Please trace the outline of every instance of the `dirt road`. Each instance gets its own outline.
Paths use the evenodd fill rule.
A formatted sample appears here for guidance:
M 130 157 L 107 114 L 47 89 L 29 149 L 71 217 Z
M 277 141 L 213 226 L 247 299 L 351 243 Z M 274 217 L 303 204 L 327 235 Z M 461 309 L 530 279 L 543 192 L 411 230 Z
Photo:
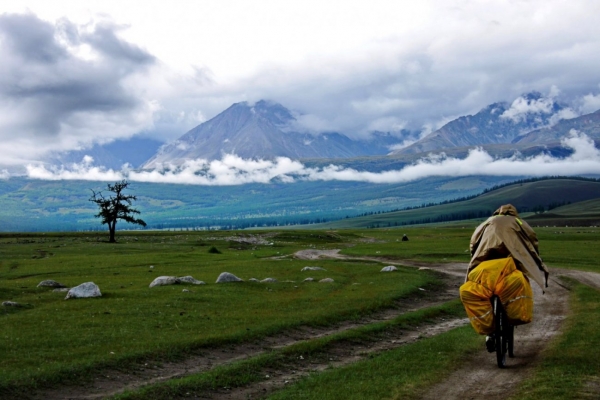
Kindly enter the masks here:
M 534 321 L 530 324 L 518 327 L 515 331 L 515 358 L 508 359 L 506 369 L 500 370 L 493 361 L 493 357 L 482 348 L 481 352 L 466 365 L 453 373 L 445 380 L 431 388 L 423 398 L 428 400 L 451 399 L 505 399 L 510 394 L 508 390 L 515 387 L 537 363 L 541 352 L 555 335 L 559 333 L 562 322 L 568 314 L 568 289 L 562 285 L 558 279 L 559 276 L 568 276 L 590 286 L 600 289 L 600 274 L 573 270 L 551 269 L 551 276 L 549 287 L 543 292 L 537 285 L 533 284 L 534 296 Z M 408 261 L 400 261 L 401 265 L 428 268 L 456 276 L 464 276 L 467 265 L 458 263 L 438 264 L 426 264 Z M 319 252 L 314 249 L 297 254 L 300 258 L 317 259 L 321 257 L 334 258 L 349 258 L 340 254 L 338 249 Z
M 442 303 L 458 296 L 457 286 L 463 282 L 466 263 L 429 264 L 404 260 L 394 260 L 372 257 L 365 257 L 360 259 L 441 271 L 446 274 L 447 290 L 424 298 L 417 298 L 408 303 L 398 304 L 396 308 L 383 311 L 357 322 L 349 322 L 322 329 L 302 328 L 264 339 L 259 343 L 250 343 L 203 350 L 178 363 L 144 363 L 133 371 L 101 371 L 89 385 L 63 387 L 32 393 L 31 399 L 99 399 L 146 385 L 209 370 L 215 367 L 258 355 L 271 349 L 285 347 L 304 340 L 328 335 L 377 321 L 395 318 L 401 313 Z M 600 274 L 563 270 L 553 270 L 550 286 L 544 295 L 538 287 L 534 286 L 535 308 L 535 318 L 533 323 L 517 328 L 515 332 L 515 358 L 508 360 L 508 368 L 501 370 L 495 366 L 494 357 L 485 351 L 483 341 L 481 351 L 469 363 L 429 390 L 424 399 L 498 399 L 507 397 L 507 389 L 515 386 L 538 362 L 541 352 L 553 337 L 559 333 L 562 322 L 568 313 L 568 291 L 556 278 L 560 275 L 567 275 L 600 289 Z M 438 334 L 468 323 L 468 319 L 440 320 L 428 325 L 409 331 L 390 332 L 389 340 L 378 340 L 370 343 L 333 345 L 321 359 L 299 360 L 275 371 L 264 371 L 268 379 L 246 387 L 222 390 L 199 394 L 196 398 L 235 399 L 260 398 L 312 372 L 348 364 L 364 358 L 370 353 L 397 347 L 424 337 Z M 358 258 L 341 255 L 338 250 L 306 250 L 295 253 L 296 259 L 315 260 L 322 258 L 347 259 Z M 185 398 L 195 398 L 194 393 Z

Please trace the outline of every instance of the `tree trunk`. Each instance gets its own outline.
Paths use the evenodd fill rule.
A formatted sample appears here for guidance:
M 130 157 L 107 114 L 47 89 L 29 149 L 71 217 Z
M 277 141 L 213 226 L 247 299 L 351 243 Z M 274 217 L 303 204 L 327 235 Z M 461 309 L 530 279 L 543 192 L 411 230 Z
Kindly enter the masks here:
M 116 221 L 113 222 L 108 224 L 109 226 L 109 242 L 111 243 L 115 243 L 116 241 L 115 237 L 116 225 Z

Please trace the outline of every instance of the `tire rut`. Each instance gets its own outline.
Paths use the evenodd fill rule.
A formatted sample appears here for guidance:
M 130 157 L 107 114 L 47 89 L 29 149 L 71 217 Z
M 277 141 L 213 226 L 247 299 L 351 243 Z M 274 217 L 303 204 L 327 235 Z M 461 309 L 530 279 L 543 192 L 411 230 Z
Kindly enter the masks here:
M 271 350 L 283 348 L 305 340 L 328 336 L 372 323 L 394 319 L 402 314 L 442 304 L 456 298 L 461 281 L 458 277 L 450 275 L 441 275 L 445 285 L 445 290 L 424 290 L 413 296 L 397 300 L 392 308 L 382 310 L 364 317 L 357 321 L 346 321 L 324 328 L 303 326 L 255 341 L 209 348 L 203 348 L 191 353 L 182 360 L 175 362 L 166 362 L 158 360 L 149 360 L 120 369 L 98 370 L 88 383 L 83 385 L 64 385 L 37 391 L 27 396 L 28 400 L 57 400 L 61 399 L 93 400 L 106 398 L 130 390 L 135 390 L 145 386 L 208 371 L 214 368 L 260 355 Z M 429 327 L 428 330 L 414 332 L 418 336 L 427 335 L 427 331 L 436 331 L 436 327 Z M 290 378 L 302 375 L 289 372 Z M 280 371 L 272 374 L 288 375 Z M 344 362 L 340 356 L 336 363 Z M 439 323 L 449 323 L 447 320 Z M 461 324 L 467 323 L 465 319 Z M 327 366 L 333 365 L 327 362 Z M 20 395 L 19 400 L 24 398 Z

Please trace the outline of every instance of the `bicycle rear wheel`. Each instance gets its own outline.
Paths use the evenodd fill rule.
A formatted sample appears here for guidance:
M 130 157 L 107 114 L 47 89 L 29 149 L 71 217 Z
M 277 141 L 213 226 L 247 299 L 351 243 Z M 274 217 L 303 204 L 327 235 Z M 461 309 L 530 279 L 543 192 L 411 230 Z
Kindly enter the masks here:
M 506 366 L 506 355 L 508 348 L 508 326 L 502 305 L 498 296 L 494 296 L 492 301 L 494 314 L 495 334 L 495 338 L 497 362 L 498 367 L 503 368 Z
M 508 334 L 508 354 L 510 358 L 514 358 L 514 327 L 513 325 L 509 325 L 507 330 Z

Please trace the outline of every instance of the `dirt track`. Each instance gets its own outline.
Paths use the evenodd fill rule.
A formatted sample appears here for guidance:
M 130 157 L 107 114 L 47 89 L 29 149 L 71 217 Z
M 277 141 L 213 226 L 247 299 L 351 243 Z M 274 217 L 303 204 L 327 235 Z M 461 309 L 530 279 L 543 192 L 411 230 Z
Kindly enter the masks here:
M 437 270 L 446 274 L 448 290 L 425 298 L 416 298 L 409 304 L 398 304 L 397 308 L 384 311 L 356 323 L 346 323 L 326 329 L 300 329 L 263 340 L 259 343 L 250 343 L 207 350 L 193 354 L 183 362 L 162 364 L 159 368 L 155 362 L 140 366 L 136 371 L 101 371 L 90 385 L 62 387 L 33 394 L 30 399 L 100 399 L 130 389 L 178 377 L 209 370 L 214 367 L 261 354 L 269 349 L 285 347 L 303 340 L 332 334 L 380 320 L 392 319 L 403 312 L 431 306 L 457 297 L 457 286 L 463 281 L 466 265 L 461 263 L 430 264 L 408 261 L 395 261 L 371 257 L 366 259 L 379 262 Z M 508 368 L 501 370 L 495 366 L 494 356 L 485 351 L 482 338 L 482 349 L 466 366 L 456 371 L 447 379 L 432 388 L 425 394 L 424 399 L 498 399 L 507 397 L 507 390 L 523 379 L 538 361 L 541 352 L 559 331 L 562 322 L 568 313 L 568 290 L 555 279 L 559 275 L 567 275 L 600 289 L 600 274 L 553 269 L 550 286 L 544 295 L 538 287 L 534 286 L 535 308 L 535 318 L 533 323 L 518 328 L 515 332 L 515 358 L 508 360 Z M 333 345 L 324 359 L 300 360 L 275 371 L 264 371 L 269 379 L 247 387 L 199 394 L 190 394 L 189 398 L 240 399 L 259 398 L 290 383 L 311 372 L 344 365 L 362 359 L 370 353 L 397 347 L 425 336 L 431 336 L 468 323 L 467 318 L 458 320 L 442 321 L 410 331 L 397 332 L 398 337 L 352 345 Z M 307 250 L 295 253 L 298 259 L 315 260 L 321 258 L 350 259 L 339 254 L 339 250 Z

